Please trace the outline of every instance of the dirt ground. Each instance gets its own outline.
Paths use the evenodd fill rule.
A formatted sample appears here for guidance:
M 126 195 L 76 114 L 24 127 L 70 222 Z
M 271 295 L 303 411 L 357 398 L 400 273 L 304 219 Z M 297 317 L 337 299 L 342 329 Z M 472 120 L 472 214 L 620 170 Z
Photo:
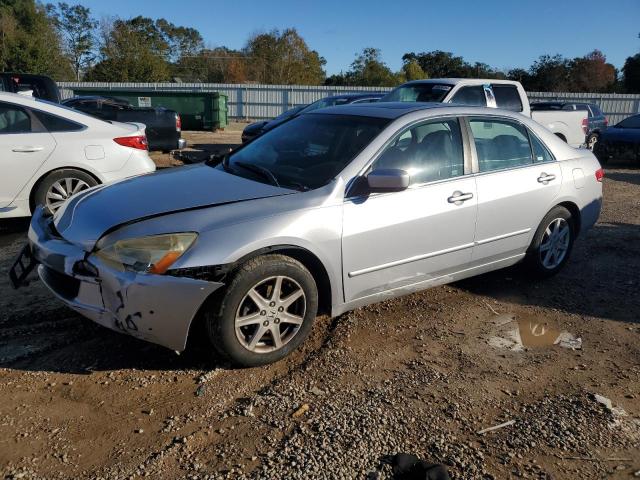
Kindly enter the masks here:
M 553 279 L 533 283 L 516 267 L 364 308 L 333 319 L 319 318 L 304 348 L 275 365 L 251 369 L 230 369 L 199 346 L 181 355 L 96 326 L 57 302 L 38 281 L 17 292 L 8 285 L 7 270 L 25 240 L 26 222 L 0 223 L 0 470 L 6 478 L 361 478 L 391 478 L 387 455 L 409 451 L 430 462 L 445 464 L 453 478 L 541 478 L 550 479 L 633 478 L 640 465 L 640 169 L 631 165 L 613 164 L 606 170 L 604 209 L 598 225 L 578 241 L 567 268 Z M 223 148 L 238 141 L 241 125 L 215 134 L 185 133 L 194 148 Z M 169 156 L 153 155 L 161 166 L 173 164 Z M 478 431 L 507 422 L 507 426 L 482 434 Z

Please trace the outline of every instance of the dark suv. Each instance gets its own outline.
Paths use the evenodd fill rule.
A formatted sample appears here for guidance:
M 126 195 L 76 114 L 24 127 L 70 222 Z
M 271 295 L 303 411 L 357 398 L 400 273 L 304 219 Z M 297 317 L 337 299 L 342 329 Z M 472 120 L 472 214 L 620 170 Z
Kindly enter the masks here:
M 587 147 L 592 150 L 599 139 L 601 134 L 608 126 L 608 120 L 597 104 L 589 103 L 559 102 L 539 102 L 531 104 L 531 111 L 552 110 L 585 111 L 589 113 L 586 120 L 586 124 L 583 123 L 583 129 L 585 132 Z

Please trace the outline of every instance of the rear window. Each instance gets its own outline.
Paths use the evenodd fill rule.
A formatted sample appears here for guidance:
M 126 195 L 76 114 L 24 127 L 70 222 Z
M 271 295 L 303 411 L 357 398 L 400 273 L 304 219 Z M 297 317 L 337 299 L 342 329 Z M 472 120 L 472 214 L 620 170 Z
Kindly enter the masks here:
M 33 112 L 46 129 L 50 132 L 61 132 L 78 131 L 83 129 L 84 125 L 50 114 L 37 110 L 33 110 Z
M 599 106 L 595 105 L 590 105 L 591 110 L 594 116 L 602 116 L 604 115 L 602 111 L 600 110 Z
M 442 102 L 445 97 L 453 87 L 451 85 L 431 83 L 417 83 L 415 84 L 408 84 L 402 85 L 393 90 L 381 98 L 379 102 Z
M 477 86 L 469 86 L 460 88 L 454 95 L 452 99 L 451 98 L 451 103 L 474 106 L 487 106 L 484 88 L 481 84 Z
M 497 85 L 492 85 L 497 107 L 503 109 L 520 112 L 524 109 L 521 101 L 521 98 L 516 86 L 508 85 Z

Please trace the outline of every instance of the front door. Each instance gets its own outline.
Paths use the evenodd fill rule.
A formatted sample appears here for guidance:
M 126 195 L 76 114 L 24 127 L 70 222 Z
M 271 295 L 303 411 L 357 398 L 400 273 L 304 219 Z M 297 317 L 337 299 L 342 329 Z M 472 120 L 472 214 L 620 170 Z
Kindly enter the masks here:
M 28 182 L 38 169 L 46 160 L 56 147 L 55 141 L 50 133 L 33 131 L 32 124 L 35 122 L 27 111 L 19 106 L 4 102 L 0 102 L 0 173 L 0 208 L 8 206 Z
M 381 168 L 398 168 L 410 173 L 411 183 L 409 189 L 399 192 L 363 194 L 345 200 L 343 222 L 343 276 L 345 301 L 350 301 L 395 289 L 406 287 L 438 278 L 462 269 L 470 263 L 474 237 L 477 205 L 475 179 L 465 175 L 467 169 L 460 127 L 457 118 L 426 122 L 400 132 L 372 165 L 369 171 Z

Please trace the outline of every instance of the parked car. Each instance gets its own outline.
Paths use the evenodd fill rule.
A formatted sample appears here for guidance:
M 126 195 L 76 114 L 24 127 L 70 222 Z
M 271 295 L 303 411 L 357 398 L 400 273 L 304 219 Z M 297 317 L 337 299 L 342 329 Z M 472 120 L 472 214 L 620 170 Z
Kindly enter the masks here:
M 0 93 L 0 206 L 0 218 L 30 216 L 36 205 L 44 205 L 47 212 L 54 212 L 70 197 L 93 186 L 143 173 L 154 171 L 156 167 L 148 155 L 144 127 L 138 124 L 108 123 L 56 104 L 12 93 Z
M 303 105 L 292 108 L 270 121 L 262 121 L 251 123 L 243 130 L 241 138 L 243 143 L 247 143 L 255 138 L 298 115 L 322 108 L 333 106 L 357 103 L 370 103 L 378 101 L 384 94 L 377 92 L 366 92 L 368 93 L 346 94 L 326 97 L 307 105 Z
M 634 160 L 640 162 L 640 114 L 629 117 L 608 129 L 601 133 L 599 140 L 595 145 L 594 150 L 595 154 L 603 165 L 611 159 L 622 160 Z
M 29 74 L 15 73 L 0 73 L 0 92 L 4 92 L 17 93 L 42 99 L 57 103 L 60 101 L 60 94 L 56 83 L 50 78 L 46 76 Z
M 399 86 L 380 99 L 381 102 L 427 102 L 450 103 L 465 105 L 485 106 L 493 108 L 500 108 L 521 113 L 532 118 L 543 125 L 571 146 L 578 147 L 585 144 L 585 132 L 583 125 L 587 117 L 586 112 L 552 111 L 531 111 L 528 98 L 521 84 L 515 81 L 491 79 L 454 79 L 448 78 L 412 81 Z
M 586 112 L 587 116 L 583 121 L 583 130 L 586 136 L 586 146 L 592 151 L 601 134 L 608 127 L 608 119 L 600 109 L 598 105 L 591 103 L 578 103 L 557 101 L 555 102 L 537 102 L 531 104 L 531 111 L 547 111 L 551 110 L 558 111 L 577 111 Z
M 140 122 L 146 126 L 146 134 L 149 145 L 149 150 L 158 150 L 167 152 L 171 150 L 184 148 L 187 141 L 181 138 L 181 121 L 180 116 L 176 111 L 160 107 L 156 108 L 135 107 L 125 100 L 110 97 L 94 96 L 81 96 L 62 101 L 63 105 L 86 113 L 102 120 L 124 122 Z
M 526 261 L 532 275 L 550 276 L 564 268 L 576 239 L 596 222 L 601 208 L 603 171 L 591 151 L 573 149 L 535 121 L 509 111 L 475 107 L 390 103 L 321 108 L 290 120 L 226 156 L 219 164 L 206 163 L 159 172 L 84 192 L 67 202 L 52 219 L 39 209 L 32 219 L 28 244 L 10 272 L 16 287 L 37 262 L 40 276 L 51 291 L 73 309 L 105 326 L 180 352 L 200 325 L 212 347 L 239 365 L 250 366 L 277 361 L 299 346 L 308 334 L 318 311 L 335 316 L 364 305 Z M 190 195 L 168 195 L 187 189 Z

